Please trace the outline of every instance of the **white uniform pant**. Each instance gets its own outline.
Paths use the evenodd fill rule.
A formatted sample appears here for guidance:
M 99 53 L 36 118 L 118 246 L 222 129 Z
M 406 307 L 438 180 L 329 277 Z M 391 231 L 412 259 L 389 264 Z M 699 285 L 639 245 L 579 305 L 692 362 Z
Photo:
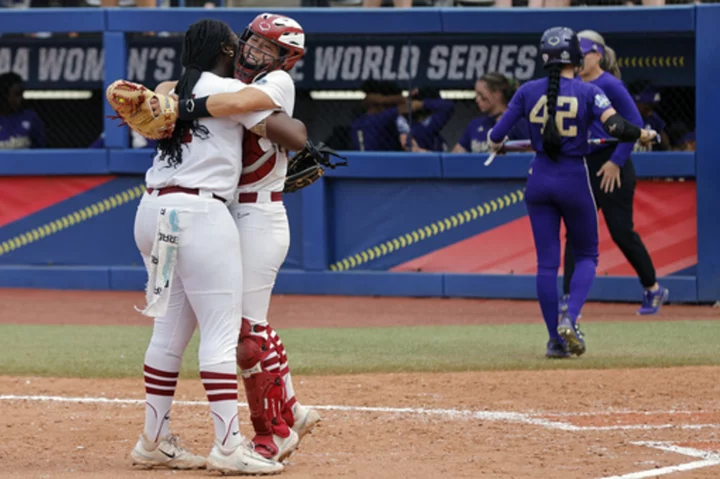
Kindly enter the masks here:
M 286 211 L 282 201 L 261 203 L 234 203 L 230 209 L 239 233 L 242 257 L 243 283 L 242 315 L 252 323 L 266 323 L 272 291 L 279 270 L 286 257 L 289 248 L 290 236 Z
M 197 324 L 200 330 L 199 364 L 201 370 L 213 365 L 235 361 L 237 344 L 240 329 L 242 305 L 242 264 L 238 232 L 226 205 L 217 199 L 181 193 L 176 193 L 159 196 L 154 192 L 143 196 L 137 211 L 134 230 L 136 243 L 147 266 L 149 264 L 153 242 L 157 233 L 159 211 L 163 208 L 172 208 L 178 211 L 180 231 L 177 259 L 167 312 L 164 316 L 155 318 L 154 326 L 148 354 L 181 358 Z

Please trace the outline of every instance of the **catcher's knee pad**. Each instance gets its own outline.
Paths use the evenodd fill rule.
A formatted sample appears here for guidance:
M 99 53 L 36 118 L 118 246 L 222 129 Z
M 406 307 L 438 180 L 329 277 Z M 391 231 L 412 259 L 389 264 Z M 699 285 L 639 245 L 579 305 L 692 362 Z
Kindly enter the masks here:
M 289 428 L 282 416 L 286 401 L 286 394 L 284 381 L 278 368 L 268 370 L 268 364 L 272 364 L 278 355 L 273 343 L 269 338 L 266 325 L 260 324 L 252 324 L 243 317 L 237 352 L 237 362 L 240 367 L 254 429 L 257 435 L 277 434 L 282 437 L 287 437 L 290 433 Z

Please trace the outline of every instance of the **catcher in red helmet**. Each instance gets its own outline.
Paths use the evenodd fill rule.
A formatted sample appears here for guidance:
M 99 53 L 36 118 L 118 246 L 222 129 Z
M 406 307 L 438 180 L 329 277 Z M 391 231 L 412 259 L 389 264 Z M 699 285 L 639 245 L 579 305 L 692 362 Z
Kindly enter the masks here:
M 250 23 L 241 36 L 236 63 L 235 77 L 245 83 L 250 83 L 263 74 L 278 70 L 290 71 L 299 60 L 303 57 L 305 49 L 305 35 L 301 26 L 294 20 L 285 16 L 267 13 L 259 15 Z
M 236 201 L 229 206 L 240 232 L 243 263 L 243 318 L 237 353 L 237 362 L 241 370 L 255 434 L 253 440 L 256 451 L 266 457 L 281 461 L 292 453 L 301 438 L 321 420 L 318 412 L 296 401 L 284 345 L 267 320 L 270 299 L 277 273 L 287 254 L 289 243 L 288 220 L 280 194 L 309 185 L 323 174 L 322 165 L 333 167 L 328 158 L 336 152 L 322 145 L 315 146 L 308 140 L 305 124 L 292 118 L 295 100 L 295 86 L 288 72 L 304 55 L 305 36 L 302 27 L 292 18 L 263 12 L 250 23 L 241 36 L 235 59 L 235 78 L 249 86 L 239 91 L 215 94 L 199 99 L 182 98 L 178 100 L 179 119 L 194 120 L 207 117 L 227 117 L 252 111 L 278 110 L 243 136 L 243 167 Z M 175 82 L 167 82 L 158 86 L 156 93 L 168 95 Z M 287 150 L 299 151 L 290 161 L 287 155 Z

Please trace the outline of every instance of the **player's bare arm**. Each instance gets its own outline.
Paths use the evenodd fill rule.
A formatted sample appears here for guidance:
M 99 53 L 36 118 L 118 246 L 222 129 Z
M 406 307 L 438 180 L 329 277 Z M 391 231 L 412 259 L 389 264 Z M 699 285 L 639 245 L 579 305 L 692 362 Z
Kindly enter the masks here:
M 274 113 L 251 130 L 260 136 L 266 137 L 273 142 L 290 151 L 298 151 L 306 146 L 307 140 L 307 129 L 303 122 L 292 118 L 284 112 L 279 112 Z M 160 83 L 156 88 L 154 92 L 163 95 L 169 95 L 171 91 L 175 88 L 177 81 L 168 81 Z M 221 107 L 220 114 L 214 114 L 211 116 L 229 116 L 242 113 L 250 110 L 238 109 L 228 109 L 229 114 L 224 114 Z M 160 108 L 158 99 L 155 96 L 151 101 L 154 115 L 158 115 Z M 241 92 L 235 93 L 223 93 L 209 96 L 208 99 L 219 97 L 234 96 Z M 274 109 L 276 105 L 272 104 L 271 108 L 263 108 L 266 109 Z M 264 93 L 257 90 L 257 92 Z
M 184 120 L 192 120 L 205 117 L 224 117 L 251 112 L 270 110 L 275 110 L 277 106 L 268 94 L 261 90 L 256 88 L 248 87 L 237 92 L 227 93 L 221 93 L 198 99 L 180 99 L 178 106 L 179 119 Z
M 179 120 L 192 120 L 207 117 L 224 117 L 251 112 L 277 109 L 277 107 L 268 94 L 258 88 L 246 88 L 237 92 L 227 93 L 221 93 L 197 99 L 180 99 L 176 106 Z M 161 115 L 160 99 L 155 95 L 150 101 L 153 116 Z M 171 82 L 164 82 L 154 92 L 158 94 L 168 96 L 171 87 L 166 94 L 159 91 L 160 87 L 166 90 Z
M 301 121 L 293 118 L 283 111 L 275 112 L 251 130 L 258 135 L 266 137 L 271 141 L 290 151 L 300 151 L 306 146 L 308 138 L 306 125 Z

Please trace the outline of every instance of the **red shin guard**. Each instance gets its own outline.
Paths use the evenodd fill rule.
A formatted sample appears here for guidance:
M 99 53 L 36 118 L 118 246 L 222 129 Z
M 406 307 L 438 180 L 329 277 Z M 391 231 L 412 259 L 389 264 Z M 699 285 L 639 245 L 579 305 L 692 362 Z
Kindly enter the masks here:
M 273 343 L 274 348 L 278 354 L 278 370 L 280 375 L 284 378 L 289 372 L 288 358 L 283 344 L 278 334 L 272 327 L 268 325 L 267 330 L 269 340 Z M 283 418 L 289 427 L 293 427 L 295 420 L 292 411 L 292 406 L 296 403 L 296 399 L 293 394 L 293 397 L 287 397 L 281 412 Z
M 251 420 L 256 434 L 255 443 L 271 449 L 275 448 L 271 455 L 275 453 L 277 449 L 272 442 L 272 434 L 285 438 L 291 434 L 288 425 L 283 418 L 283 411 L 286 401 L 286 393 L 285 386 L 279 367 L 267 369 L 268 365 L 275 363 L 278 355 L 273 342 L 269 340 L 268 326 L 260 325 L 253 325 L 243 317 L 237 353 L 237 362 L 240 368 L 251 415 Z

